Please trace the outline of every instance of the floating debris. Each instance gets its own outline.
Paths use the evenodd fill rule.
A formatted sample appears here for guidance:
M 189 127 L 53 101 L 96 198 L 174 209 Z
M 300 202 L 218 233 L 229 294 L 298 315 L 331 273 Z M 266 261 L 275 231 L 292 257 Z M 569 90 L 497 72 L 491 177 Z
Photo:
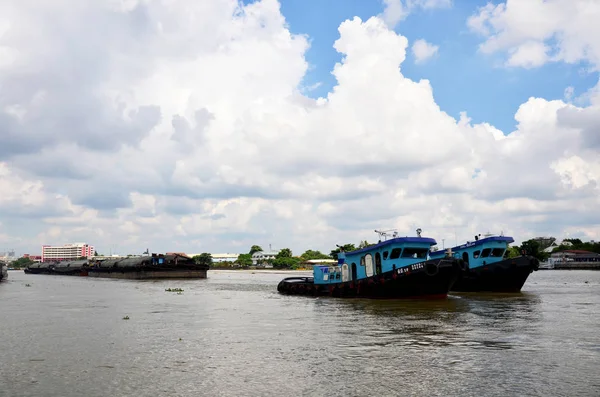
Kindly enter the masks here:
M 123 320 L 128 320 L 131 318 L 129 316 L 125 316 L 124 318 L 123 316 Z
M 180 293 L 184 291 L 182 288 L 169 288 L 164 290 L 167 292 L 175 292 Z
M 27 284 L 29 283 L 25 284 L 25 287 L 31 287 L 31 284 Z

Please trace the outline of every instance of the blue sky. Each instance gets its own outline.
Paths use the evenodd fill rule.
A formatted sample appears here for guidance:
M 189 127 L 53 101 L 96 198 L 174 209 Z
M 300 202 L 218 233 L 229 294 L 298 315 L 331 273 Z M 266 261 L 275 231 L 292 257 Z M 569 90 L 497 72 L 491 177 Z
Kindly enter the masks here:
M 442 110 L 458 119 L 460 111 L 466 111 L 473 123 L 488 122 L 500 129 L 506 134 L 514 130 L 516 122 L 514 116 L 519 106 L 532 96 L 548 99 L 562 99 L 567 86 L 574 87 L 575 96 L 581 95 L 599 81 L 597 75 L 582 72 L 584 64 L 549 63 L 539 68 L 529 69 L 504 67 L 502 55 L 488 55 L 477 52 L 478 46 L 484 39 L 470 32 L 466 24 L 468 18 L 480 7 L 486 4 L 486 0 L 454 1 L 451 8 L 415 10 L 396 26 L 396 32 L 408 38 L 410 47 L 415 40 L 422 39 L 439 46 L 438 55 L 426 62 L 417 66 L 409 47 L 406 61 L 400 66 L 404 75 L 414 80 L 429 79 L 432 85 L 435 99 Z M 281 9 L 293 33 L 308 34 L 311 46 L 306 56 L 311 68 L 305 78 L 306 87 L 321 82 L 318 88 L 305 94 L 313 97 L 326 96 L 336 82 L 330 71 L 341 58 L 332 45 L 339 37 L 338 27 L 341 22 L 357 16 L 364 20 L 383 12 L 383 0 L 281 0 Z

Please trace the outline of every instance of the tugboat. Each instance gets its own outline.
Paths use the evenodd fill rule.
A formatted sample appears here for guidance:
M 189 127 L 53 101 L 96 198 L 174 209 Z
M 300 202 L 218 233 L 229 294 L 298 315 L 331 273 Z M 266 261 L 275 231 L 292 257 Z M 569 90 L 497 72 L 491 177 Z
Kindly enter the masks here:
M 480 234 L 475 236 L 475 240 L 452 248 L 455 257 L 462 259 L 468 265 L 466 270 L 452 286 L 451 291 L 456 292 L 520 292 L 529 275 L 539 269 L 539 260 L 524 253 L 520 256 L 515 258 L 503 258 L 508 246 L 515 240 L 511 237 L 501 235 L 485 234 L 482 239 Z M 445 254 L 445 250 L 430 253 L 432 258 L 442 258 Z
M 8 278 L 8 274 L 7 265 L 2 261 L 0 261 L 0 281 L 1 281 Z
M 430 248 L 437 243 L 433 238 L 421 237 L 421 229 L 417 229 L 417 237 L 398 237 L 396 230 L 376 231 L 380 237 L 378 244 L 346 253 L 340 252 L 337 266 L 314 265 L 313 270 L 313 277 L 289 277 L 282 280 L 277 287 L 279 293 L 286 294 L 320 296 L 325 295 L 337 297 L 386 298 L 446 298 L 451 286 L 459 277 L 463 265 L 462 260 L 451 256 L 429 259 Z M 393 231 L 392 237 L 388 240 L 389 232 Z

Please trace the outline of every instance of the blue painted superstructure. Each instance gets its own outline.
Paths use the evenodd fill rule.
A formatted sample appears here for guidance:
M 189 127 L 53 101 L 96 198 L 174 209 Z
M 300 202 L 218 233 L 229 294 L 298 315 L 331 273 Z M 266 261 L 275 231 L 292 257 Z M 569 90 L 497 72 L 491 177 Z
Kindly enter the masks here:
M 402 272 L 407 271 L 411 265 L 428 261 L 431 247 L 437 243 L 434 239 L 423 237 L 397 237 L 354 251 L 346 252 L 343 260 L 339 261 L 337 266 L 314 265 L 313 270 L 314 283 L 324 285 L 336 284 L 354 280 L 357 281 L 398 269 Z
M 342 246 L 336 266 L 314 265 L 313 270 L 313 277 L 289 277 L 282 279 L 276 288 L 282 294 L 296 295 L 327 296 L 349 298 L 416 298 L 439 299 L 446 298 L 450 289 L 464 269 L 462 260 L 450 257 L 430 259 L 430 248 L 437 243 L 434 239 L 421 237 L 421 229 L 417 229 L 417 237 L 398 237 L 398 233 L 388 234 L 391 230 L 384 231 L 374 230 L 381 236 L 378 243 L 364 248 L 344 253 Z
M 453 256 L 468 263 L 470 269 L 475 269 L 479 267 L 502 261 L 506 250 L 508 249 L 508 245 L 514 241 L 513 237 L 503 236 L 491 236 L 471 241 L 466 243 L 452 248 Z M 446 250 L 440 250 L 430 253 L 431 258 L 443 258 L 446 254 Z
M 530 274 L 539 268 L 539 260 L 524 253 L 517 257 L 505 258 L 504 256 L 510 243 L 514 242 L 513 237 L 503 236 L 495 236 L 487 234 L 482 238 L 478 234 L 474 240 L 450 249 L 454 258 L 460 259 L 466 264 L 465 269 L 451 288 L 451 291 L 460 292 L 519 292 Z M 442 258 L 448 256 L 445 250 L 430 253 L 431 258 Z

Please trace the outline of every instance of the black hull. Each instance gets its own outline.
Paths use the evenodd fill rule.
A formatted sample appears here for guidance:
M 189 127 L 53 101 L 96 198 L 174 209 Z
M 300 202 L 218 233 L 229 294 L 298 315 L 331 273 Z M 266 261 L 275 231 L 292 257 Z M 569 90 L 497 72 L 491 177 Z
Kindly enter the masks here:
M 387 272 L 360 280 L 328 284 L 314 284 L 313 277 L 289 277 L 284 279 L 279 283 L 277 288 L 280 293 L 292 295 L 326 296 L 348 298 L 374 298 L 387 299 L 410 298 L 446 298 L 451 287 L 460 275 L 462 261 L 450 258 L 432 260 Z
M 24 271 L 24 273 L 29 274 L 50 274 L 50 270 L 46 268 L 47 269 L 33 269 L 25 268 Z
M 454 284 L 451 289 L 452 292 L 520 292 L 529 275 L 534 271 L 538 270 L 539 266 L 539 262 L 536 258 L 528 256 L 516 257 L 471 269 L 462 273 L 458 280 Z
M 208 267 L 195 265 L 179 265 L 177 266 L 165 266 L 161 267 L 157 266 L 123 267 L 105 267 L 107 268 L 97 267 L 65 268 L 58 269 L 53 267 L 43 268 L 26 268 L 24 273 L 31 274 L 41 274 L 45 275 L 93 277 L 122 278 L 171 278 L 179 275 L 183 278 L 205 278 Z
M 65 270 L 58 270 L 50 268 L 36 269 L 32 269 L 26 268 L 23 273 L 30 274 L 55 275 L 74 276 L 87 276 L 87 268 L 80 268 Z

